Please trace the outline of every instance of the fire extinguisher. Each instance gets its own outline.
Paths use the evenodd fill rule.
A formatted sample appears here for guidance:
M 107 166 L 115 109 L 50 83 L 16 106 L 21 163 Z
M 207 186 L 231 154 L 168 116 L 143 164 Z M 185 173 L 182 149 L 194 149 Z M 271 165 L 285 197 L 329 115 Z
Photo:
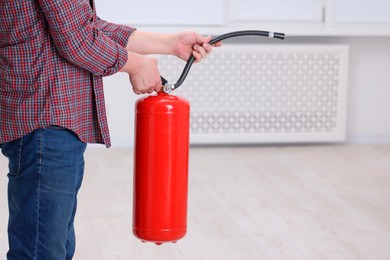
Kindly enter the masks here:
M 135 109 L 134 178 L 133 201 L 133 234 L 143 241 L 153 242 L 158 245 L 168 242 L 175 242 L 185 236 L 187 227 L 188 168 L 189 146 L 190 103 L 185 99 L 171 94 L 173 90 L 178 88 L 184 81 L 195 59 L 191 56 L 176 84 L 169 84 L 162 76 L 163 91 L 156 94 L 141 98 L 136 102 Z M 284 34 L 265 31 L 252 30 L 232 32 L 214 38 L 208 43 L 213 44 L 228 38 L 251 35 L 256 36 L 262 36 L 280 39 L 284 39 Z

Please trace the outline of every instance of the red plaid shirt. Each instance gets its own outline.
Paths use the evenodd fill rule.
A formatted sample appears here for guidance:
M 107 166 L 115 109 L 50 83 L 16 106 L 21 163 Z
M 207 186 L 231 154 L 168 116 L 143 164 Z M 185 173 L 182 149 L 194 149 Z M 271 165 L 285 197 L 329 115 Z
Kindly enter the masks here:
M 11 141 L 21 137 L 36 129 L 52 125 L 63 126 L 75 132 L 83 142 L 98 143 L 104 143 L 107 147 L 111 146 L 106 116 L 102 77 L 116 73 L 123 67 L 127 60 L 127 52 L 125 48 L 130 35 L 134 29 L 127 26 L 112 24 L 97 18 L 93 1 L 85 0 L 0 0 L 0 143 Z

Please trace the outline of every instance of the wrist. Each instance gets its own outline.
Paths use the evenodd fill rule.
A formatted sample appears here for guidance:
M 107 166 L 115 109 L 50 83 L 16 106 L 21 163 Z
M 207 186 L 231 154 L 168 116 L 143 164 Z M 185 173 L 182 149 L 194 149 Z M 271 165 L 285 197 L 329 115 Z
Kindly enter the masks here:
M 124 66 L 120 69 L 120 72 L 124 72 L 128 74 L 132 74 L 136 69 L 138 63 L 139 65 L 139 60 L 141 55 L 130 51 L 127 51 L 128 54 L 127 61 Z
M 177 34 L 177 33 L 173 34 L 166 34 L 165 38 L 165 42 L 167 47 L 166 47 L 168 51 L 167 51 L 169 55 L 177 55 L 178 53 L 178 44 L 179 38 Z

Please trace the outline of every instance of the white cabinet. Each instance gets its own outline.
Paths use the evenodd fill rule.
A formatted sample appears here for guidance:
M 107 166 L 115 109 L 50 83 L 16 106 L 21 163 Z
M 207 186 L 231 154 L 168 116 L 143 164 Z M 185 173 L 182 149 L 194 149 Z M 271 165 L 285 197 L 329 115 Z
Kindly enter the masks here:
M 104 0 L 95 0 L 98 14 L 100 16 L 104 19 L 114 22 L 136 25 L 162 26 L 195 25 L 208 25 L 210 26 L 223 25 L 224 21 L 224 0 L 198 0 L 194 1 L 184 0 L 171 0 L 167 1 L 151 0 L 134 1 L 124 0 L 112 0 L 108 1 Z
M 132 25 L 140 29 L 152 31 L 174 32 L 187 29 L 195 30 L 203 34 L 212 34 L 216 35 L 236 30 L 254 29 L 284 32 L 290 36 L 390 36 L 390 0 L 195 0 L 170 0 L 166 1 L 154 0 L 133 1 L 127 0 L 95 0 L 98 15 L 104 19 L 114 22 Z
M 388 0 L 337 0 L 336 5 L 336 22 L 343 23 L 390 23 L 390 1 Z
M 231 17 L 233 21 L 255 21 L 292 22 L 302 21 L 307 22 L 322 22 L 323 4 L 321 0 L 275 0 L 271 1 L 267 0 L 231 0 Z

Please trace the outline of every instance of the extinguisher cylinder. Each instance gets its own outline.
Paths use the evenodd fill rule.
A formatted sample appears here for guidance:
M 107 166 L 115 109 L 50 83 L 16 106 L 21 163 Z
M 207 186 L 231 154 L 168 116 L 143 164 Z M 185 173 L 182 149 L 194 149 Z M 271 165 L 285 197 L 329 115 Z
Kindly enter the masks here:
M 135 128 L 134 171 L 133 218 L 133 234 L 143 241 L 153 242 L 159 245 L 168 242 L 175 242 L 185 236 L 187 228 L 188 167 L 189 145 L 189 118 L 190 106 L 188 101 L 180 97 L 163 93 L 139 99 L 136 103 Z

